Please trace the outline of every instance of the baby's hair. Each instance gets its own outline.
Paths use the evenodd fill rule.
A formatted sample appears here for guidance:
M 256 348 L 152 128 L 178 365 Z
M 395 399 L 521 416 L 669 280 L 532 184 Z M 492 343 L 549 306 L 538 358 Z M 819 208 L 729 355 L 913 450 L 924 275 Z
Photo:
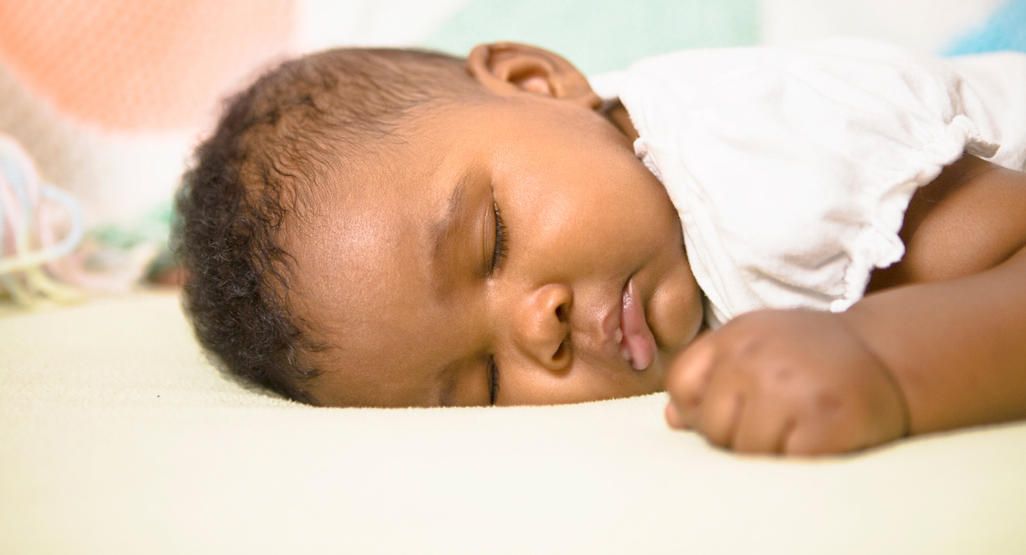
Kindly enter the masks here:
M 225 111 L 212 136 L 199 146 L 177 197 L 178 222 L 174 242 L 187 276 L 184 288 L 184 305 L 200 342 L 221 369 L 295 400 L 314 403 L 305 385 L 323 372 L 310 362 L 310 354 L 326 348 L 291 310 L 288 295 L 292 259 L 282 246 L 282 227 L 311 196 L 311 190 L 332 175 L 345 177 L 347 168 L 359 153 L 366 153 L 398 131 L 398 127 L 416 107 L 474 97 L 479 92 L 475 81 L 465 72 L 463 59 L 429 51 L 390 49 L 336 49 L 288 61 L 258 78 L 252 85 L 227 101 Z

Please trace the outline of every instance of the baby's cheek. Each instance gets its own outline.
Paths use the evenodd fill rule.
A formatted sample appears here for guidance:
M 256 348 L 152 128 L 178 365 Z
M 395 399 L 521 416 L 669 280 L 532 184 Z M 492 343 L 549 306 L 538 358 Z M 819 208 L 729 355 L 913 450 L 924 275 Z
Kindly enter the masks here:
M 700 330 L 704 313 L 699 290 L 685 265 L 679 270 L 672 271 L 664 281 L 658 285 L 648 307 L 649 322 L 658 344 L 662 350 L 677 352 L 687 346 L 696 336 Z

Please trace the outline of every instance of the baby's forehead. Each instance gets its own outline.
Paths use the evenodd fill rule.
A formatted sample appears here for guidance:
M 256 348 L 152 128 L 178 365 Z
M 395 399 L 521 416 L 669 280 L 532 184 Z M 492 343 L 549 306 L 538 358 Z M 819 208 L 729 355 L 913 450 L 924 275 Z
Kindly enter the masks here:
M 294 285 L 288 290 L 289 304 L 325 349 L 317 355 L 328 382 L 345 380 L 352 390 L 380 391 L 383 379 L 397 380 L 396 372 L 415 373 L 419 369 L 435 366 L 452 353 L 440 348 L 438 323 L 446 320 L 431 287 L 432 231 L 448 207 L 454 190 L 469 164 L 462 152 L 444 149 L 441 144 L 412 135 L 402 141 L 384 142 L 353 160 L 335 164 L 335 168 L 303 201 L 307 209 L 285 228 L 285 248 L 289 251 Z M 414 126 L 426 139 L 438 136 Z
M 320 371 L 313 393 L 319 399 L 331 397 L 331 404 L 360 406 L 397 404 L 418 405 L 428 396 L 431 383 L 430 370 L 439 366 L 450 353 L 441 347 L 445 342 L 437 322 L 445 320 L 442 315 L 434 311 L 429 303 L 417 301 L 426 298 L 422 291 L 409 286 L 402 270 L 369 260 L 364 264 L 355 264 L 356 270 L 340 271 L 335 280 L 302 280 L 310 285 L 297 288 L 298 299 L 295 305 L 304 323 L 322 348 L 313 355 L 314 366 Z
M 429 296 L 424 277 L 427 271 L 423 248 L 411 239 L 404 224 L 384 210 L 332 209 L 329 203 L 301 225 L 290 227 L 286 249 L 290 251 L 291 285 L 287 291 L 288 305 L 318 342 L 327 346 L 326 355 L 346 354 L 367 363 L 368 359 L 382 360 L 385 354 L 416 353 L 417 342 L 409 342 L 399 350 L 399 339 L 425 333 L 412 308 L 420 304 L 416 299 Z M 397 196 L 395 202 L 413 202 Z
M 293 285 L 288 292 L 290 306 L 304 327 L 322 348 L 315 356 L 316 366 L 321 372 L 319 390 L 335 394 L 335 404 L 388 406 L 391 402 L 414 407 L 430 397 L 431 371 L 444 365 L 457 349 L 451 348 L 453 333 L 440 323 L 449 321 L 431 286 L 430 266 L 427 261 L 429 249 L 402 232 L 403 227 L 381 214 L 372 217 L 346 218 L 336 211 L 294 243 Z M 429 225 L 431 218 L 423 217 L 417 227 Z M 398 197 L 395 202 L 410 202 Z

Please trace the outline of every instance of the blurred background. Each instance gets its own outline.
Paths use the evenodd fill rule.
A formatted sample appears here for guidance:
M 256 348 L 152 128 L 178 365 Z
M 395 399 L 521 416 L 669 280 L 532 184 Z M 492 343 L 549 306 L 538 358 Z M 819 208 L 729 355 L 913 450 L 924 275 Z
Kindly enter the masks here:
M 338 45 L 422 46 L 462 55 L 481 41 L 510 40 L 539 44 L 562 54 L 590 75 L 622 68 L 639 57 L 684 48 L 750 45 L 840 35 L 876 37 L 929 53 L 950 55 L 1006 49 L 1026 50 L 1026 0 L 563 0 L 37 0 L 0 0 L 0 299 L 31 307 L 41 300 L 75 301 L 97 291 L 118 291 L 133 287 L 143 278 L 174 280 L 165 243 L 172 215 L 172 197 L 193 148 L 216 120 L 221 100 L 272 64 L 290 56 Z

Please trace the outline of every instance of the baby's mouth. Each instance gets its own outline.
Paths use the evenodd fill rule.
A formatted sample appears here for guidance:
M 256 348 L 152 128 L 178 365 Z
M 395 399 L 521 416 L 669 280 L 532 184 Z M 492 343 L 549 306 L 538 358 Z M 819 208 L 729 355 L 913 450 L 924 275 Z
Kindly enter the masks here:
M 621 356 L 637 371 L 643 371 L 652 364 L 656 349 L 656 343 L 652 332 L 647 322 L 642 300 L 638 296 L 633 277 L 625 287 L 622 295 L 621 304 L 620 335 L 619 347 Z

